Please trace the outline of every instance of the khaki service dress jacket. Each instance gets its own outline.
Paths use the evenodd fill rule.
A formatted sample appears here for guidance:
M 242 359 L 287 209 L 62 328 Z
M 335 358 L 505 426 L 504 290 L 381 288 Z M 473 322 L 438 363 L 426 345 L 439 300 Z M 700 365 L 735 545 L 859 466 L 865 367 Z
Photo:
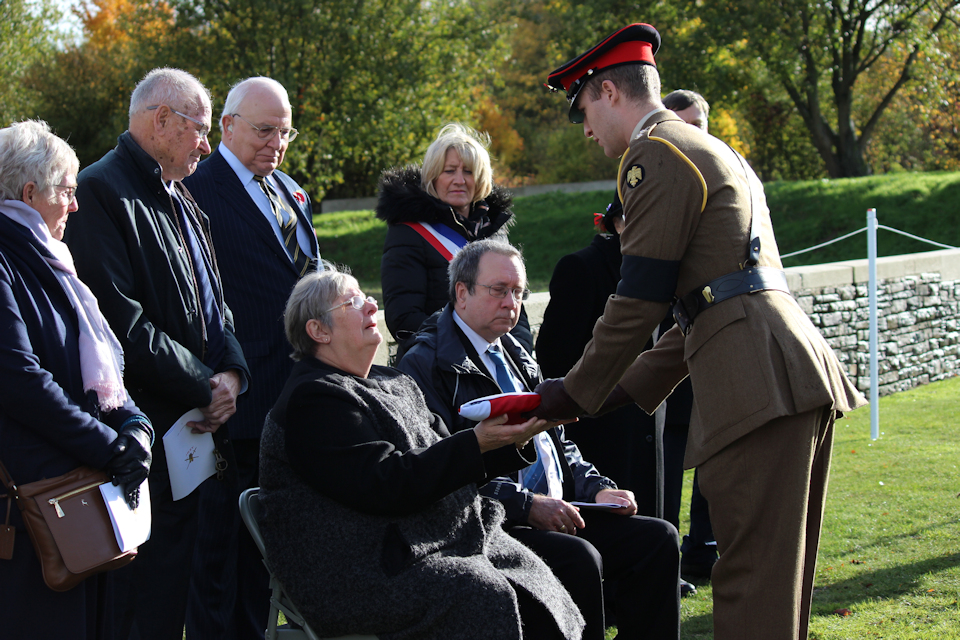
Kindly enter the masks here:
M 834 353 L 791 295 L 775 290 L 733 297 L 701 312 L 686 337 L 676 326 L 665 334 L 653 349 L 640 354 L 653 329 L 662 321 L 674 296 L 682 296 L 723 275 L 739 270 L 747 257 L 752 215 L 759 216 L 761 244 L 759 266 L 782 268 L 760 179 L 729 146 L 665 110 L 651 113 L 637 125 L 620 165 L 618 184 L 627 223 L 621 236 L 623 263 L 617 292 L 610 297 L 583 355 L 564 380 L 566 391 L 588 412 L 595 411 L 618 382 L 644 410 L 651 414 L 681 380 L 690 375 L 695 399 L 685 463 L 686 468 L 696 466 L 732 442 L 773 419 L 826 406 L 838 411 L 850 411 L 866 402 L 845 375 Z

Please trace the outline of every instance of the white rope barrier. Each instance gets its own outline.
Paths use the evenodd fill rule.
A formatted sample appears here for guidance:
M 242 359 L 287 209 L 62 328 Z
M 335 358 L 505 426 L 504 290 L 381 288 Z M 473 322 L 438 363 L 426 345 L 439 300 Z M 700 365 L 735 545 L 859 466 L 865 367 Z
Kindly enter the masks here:
M 867 230 L 867 228 L 865 227 L 849 233 L 829 241 L 804 249 L 786 254 L 781 254 L 781 259 L 795 256 L 821 248 L 848 238 Z
M 879 436 L 879 397 L 878 314 L 877 290 L 878 285 L 876 272 L 877 252 L 877 230 L 882 229 L 944 249 L 957 249 L 957 247 L 941 243 L 924 238 L 883 225 L 878 224 L 876 209 L 868 209 L 867 214 L 867 226 L 834 239 L 805 249 L 785 254 L 781 254 L 781 258 L 788 258 L 819 249 L 846 239 L 863 232 L 867 231 L 868 266 L 869 280 L 868 285 L 869 317 L 870 387 L 871 439 L 877 440 Z
M 785 254 L 781 254 L 781 259 L 791 257 L 819 249 L 846 239 L 863 232 L 867 231 L 867 227 L 862 228 L 831 240 L 805 249 Z M 883 225 L 877 225 L 877 229 L 882 229 L 893 232 L 912 239 L 945 249 L 955 249 L 960 248 L 927 239 Z
M 946 249 L 957 249 L 958 247 L 951 246 L 916 236 L 912 234 L 905 232 L 883 225 L 878 225 L 878 228 L 893 232 L 913 239 Z

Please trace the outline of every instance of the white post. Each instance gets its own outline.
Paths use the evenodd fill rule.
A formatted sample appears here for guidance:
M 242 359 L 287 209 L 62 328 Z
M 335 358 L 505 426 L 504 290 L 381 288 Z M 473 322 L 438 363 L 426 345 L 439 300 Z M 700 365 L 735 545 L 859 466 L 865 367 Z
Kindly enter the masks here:
M 877 242 L 876 237 L 878 225 L 876 209 L 868 209 L 867 214 L 867 229 L 869 272 L 869 338 L 870 360 L 870 400 L 871 422 L 871 440 L 877 440 L 879 436 L 879 411 L 878 400 L 879 396 L 878 353 L 878 325 L 877 292 L 878 285 L 876 268 L 877 252 Z

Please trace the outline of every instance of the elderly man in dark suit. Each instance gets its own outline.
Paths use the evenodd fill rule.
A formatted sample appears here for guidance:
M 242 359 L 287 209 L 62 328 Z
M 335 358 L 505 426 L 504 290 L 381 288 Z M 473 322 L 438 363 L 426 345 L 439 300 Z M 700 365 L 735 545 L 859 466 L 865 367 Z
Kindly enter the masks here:
M 161 437 L 185 412 L 198 407 L 205 419 L 190 426 L 212 434 L 222 444 L 219 428 L 235 413 L 237 397 L 245 390 L 250 375 L 234 331 L 232 313 L 225 303 L 218 261 L 210 237 L 209 222 L 181 181 L 195 171 L 201 155 L 210 151 L 207 139 L 211 116 L 210 95 L 195 77 L 181 70 L 164 68 L 151 71 L 134 89 L 130 102 L 129 130 L 120 136 L 116 148 L 80 173 L 76 195 L 81 213 L 73 214 L 65 238 L 73 254 L 78 275 L 96 295 L 102 311 L 122 345 L 125 359 L 124 382 L 139 407 L 149 416 L 157 432 L 149 481 L 152 519 L 152 538 L 142 546 L 135 562 L 115 572 L 115 638 L 178 640 L 182 638 L 193 551 L 198 525 L 198 491 L 174 501 Z
M 263 638 L 268 608 L 267 576 L 258 553 L 240 519 L 236 498 L 241 490 L 258 485 L 260 438 L 266 413 L 275 402 L 292 367 L 283 327 L 283 310 L 288 295 L 302 274 L 317 269 L 319 253 L 312 222 L 311 198 L 290 177 L 278 170 L 290 142 L 297 136 L 285 87 L 270 78 L 254 77 L 239 82 L 229 92 L 220 121 L 222 140 L 218 148 L 185 183 L 211 221 L 212 233 L 221 268 L 225 296 L 234 312 L 237 326 L 236 335 L 246 355 L 254 382 L 227 426 L 237 460 L 239 486 L 210 480 L 201 487 L 202 514 L 187 622 L 188 638 Z
M 698 467 L 702 492 L 707 499 L 720 556 L 712 571 L 715 639 L 806 639 L 835 417 L 866 402 L 846 376 L 833 351 L 789 293 L 760 179 L 734 150 L 663 107 L 654 57 L 661 35 L 648 24 L 627 25 L 549 75 L 549 85 L 567 93 L 570 120 L 601 145 L 609 158 L 621 157 L 617 186 L 624 209 L 621 278 L 616 294 L 610 297 L 580 360 L 564 378 L 548 380 L 537 387 L 542 399 L 537 415 L 561 420 L 634 401 L 651 414 L 688 374 L 695 394 L 685 461 L 686 467 Z M 642 347 L 672 305 L 679 322 L 645 353 Z

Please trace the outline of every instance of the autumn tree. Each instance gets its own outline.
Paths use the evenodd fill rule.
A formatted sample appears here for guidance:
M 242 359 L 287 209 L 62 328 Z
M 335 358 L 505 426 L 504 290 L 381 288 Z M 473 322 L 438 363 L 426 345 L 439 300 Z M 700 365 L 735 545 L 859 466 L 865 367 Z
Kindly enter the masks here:
M 174 25 L 174 11 L 166 2 L 129 0 L 85 0 L 77 5 L 75 12 L 82 25 L 83 37 L 80 42 L 68 44 L 49 58 L 32 66 L 24 86 L 35 95 L 37 113 L 76 149 L 82 167 L 97 160 L 115 145 L 118 135 L 127 128 L 129 97 L 136 83 L 154 66 L 168 64 L 163 52 Z
M 907 171 L 960 170 L 960 29 L 942 30 L 918 58 L 913 72 L 914 80 L 903 88 L 893 100 L 884 115 L 883 126 L 879 127 L 865 150 L 867 159 L 877 171 Z M 876 72 L 866 78 L 860 95 L 873 95 L 883 82 L 896 72 L 896 54 L 878 62 Z
M 617 162 L 606 158 L 598 144 L 584 137 L 582 127 L 569 124 L 564 97 L 549 92 L 543 85 L 549 71 L 578 54 L 614 30 L 633 22 L 648 22 L 661 32 L 664 44 L 656 57 L 664 92 L 680 88 L 697 90 L 707 97 L 718 126 L 712 131 L 743 151 L 748 137 L 741 130 L 740 103 L 747 94 L 751 75 L 735 49 L 702 39 L 699 14 L 680 0 L 668 0 L 640 6 L 625 0 L 531 0 L 519 3 L 508 0 L 489 0 L 507 30 L 511 55 L 497 63 L 496 74 L 488 78 L 488 89 L 497 107 L 510 121 L 523 143 L 522 153 L 513 156 L 507 169 L 512 178 L 531 178 L 540 183 L 569 182 L 613 178 Z
M 863 176 L 870 171 L 865 159 L 865 151 L 879 124 L 884 113 L 900 90 L 910 81 L 918 58 L 938 34 L 945 30 L 956 29 L 960 0 L 835 0 L 819 1 L 797 0 L 691 0 L 689 4 L 702 14 L 704 27 L 701 34 L 704 39 L 729 45 L 741 45 L 766 67 L 787 94 L 801 117 L 829 175 L 833 177 Z M 896 53 L 896 73 L 873 95 L 865 96 L 858 109 L 858 81 L 885 57 Z

